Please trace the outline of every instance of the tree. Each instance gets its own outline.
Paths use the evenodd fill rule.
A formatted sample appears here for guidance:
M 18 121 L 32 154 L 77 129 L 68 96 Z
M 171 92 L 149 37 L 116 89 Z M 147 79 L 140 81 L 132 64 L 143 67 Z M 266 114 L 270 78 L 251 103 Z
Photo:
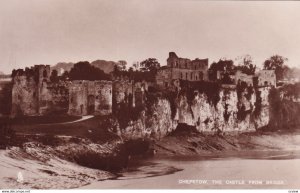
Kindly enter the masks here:
M 133 67 L 130 67 L 128 70 L 128 75 L 130 79 L 133 79 L 134 77 L 134 72 Z
M 119 69 L 119 70 L 123 71 L 127 70 L 126 69 L 127 62 L 124 60 L 119 60 L 117 64 L 117 65 Z
M 217 62 L 213 62 L 209 68 L 208 72 L 209 76 L 209 79 L 214 81 L 217 80 L 217 75 L 218 71 L 221 72 L 226 73 L 224 74 L 229 74 L 233 72 L 235 68 L 234 64 L 232 60 L 221 60 L 221 59 Z
M 133 65 L 133 67 L 135 71 L 139 70 L 140 66 L 139 62 L 134 62 Z
M 156 73 L 156 72 L 160 67 L 160 63 L 156 60 L 158 59 L 153 58 L 149 58 L 145 60 L 140 63 L 141 67 L 142 67 L 141 70 L 144 71 L 148 71 Z
M 69 74 L 69 78 L 72 80 L 109 80 L 110 78 L 108 74 L 104 73 L 104 71 L 96 67 L 92 66 L 89 62 L 85 61 L 83 62 L 79 62 L 73 65 L 75 66 L 70 70 Z
M 264 62 L 263 66 L 265 70 L 275 70 L 276 78 L 278 80 L 282 80 L 284 78 L 285 64 L 288 60 L 288 59 L 282 56 L 278 55 L 274 55 L 272 56 Z
M 244 55 L 246 56 L 241 56 L 236 59 L 238 62 L 238 66 L 236 68 L 237 70 L 241 70 L 242 72 L 246 74 L 251 75 L 255 74 L 256 67 L 253 63 L 253 60 L 251 56 L 249 55 Z
M 64 71 L 60 78 L 60 80 L 68 80 L 69 78 L 69 71 Z
M 58 82 L 59 78 L 58 75 L 58 71 L 56 70 L 52 70 L 50 78 L 51 82 Z

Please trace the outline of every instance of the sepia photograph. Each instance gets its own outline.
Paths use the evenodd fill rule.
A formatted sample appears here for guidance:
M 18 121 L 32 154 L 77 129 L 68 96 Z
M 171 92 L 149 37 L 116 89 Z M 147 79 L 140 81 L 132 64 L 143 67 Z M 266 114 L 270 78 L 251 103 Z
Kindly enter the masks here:
M 187 0 L 0 0 L 0 193 L 16 193 L 18 189 L 24 193 L 48 190 L 78 191 L 120 190 L 207 190 L 280 190 L 287 193 L 298 193 L 300 186 L 300 1 L 211 1 Z

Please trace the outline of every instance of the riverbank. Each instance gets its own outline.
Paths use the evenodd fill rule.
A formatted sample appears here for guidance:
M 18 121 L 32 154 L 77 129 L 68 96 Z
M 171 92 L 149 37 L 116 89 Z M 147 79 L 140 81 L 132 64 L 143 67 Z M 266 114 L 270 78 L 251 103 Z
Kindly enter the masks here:
M 273 151 L 269 152 L 265 151 L 250 151 L 242 156 L 237 152 L 230 154 L 223 152 L 222 155 L 200 156 L 190 156 L 170 157 L 166 159 L 156 158 L 149 160 L 145 160 L 146 164 L 152 163 L 154 168 L 159 168 L 163 171 L 171 167 L 180 169 L 179 171 L 164 175 L 157 175 L 146 178 L 139 173 L 134 173 L 129 177 L 118 178 L 113 180 L 109 180 L 94 182 L 86 186 L 81 187 L 81 189 L 168 189 L 253 189 L 299 189 L 300 179 L 300 169 L 298 166 L 300 163 L 300 151 Z
M 288 189 L 293 188 L 298 189 L 300 181 L 300 171 L 297 166 L 300 164 L 300 130 L 279 131 L 275 132 L 261 131 L 250 133 L 218 135 L 204 135 L 196 132 L 183 130 L 184 131 L 177 131 L 159 141 L 154 142 L 150 148 L 148 153 L 154 153 L 154 157 L 144 156 L 144 158 L 139 157 L 139 165 L 135 165 L 134 170 L 121 173 L 123 175 L 111 180 L 107 180 L 99 182 L 92 182 L 91 184 L 81 187 L 81 189 L 109 189 L 113 188 L 122 189 L 209 189 Z
M 152 148 L 155 153 L 155 156 L 160 157 L 179 156 L 183 155 L 188 156 L 214 154 L 222 152 L 250 151 L 253 150 L 300 150 L 300 129 L 295 129 L 293 130 L 285 130 L 273 132 L 267 131 L 260 131 L 249 133 L 234 134 L 214 135 L 206 135 L 196 132 L 192 130 L 178 130 L 174 132 L 168 136 L 159 141 L 155 142 Z
M 300 150 L 300 130 L 295 130 L 271 132 L 263 131 L 252 133 L 246 133 L 231 135 L 204 135 L 200 133 L 189 130 L 178 130 L 158 141 L 143 144 L 143 140 L 130 144 L 124 145 L 122 141 L 116 140 L 99 144 L 88 139 L 68 136 L 56 136 L 55 138 L 41 135 L 25 136 L 30 142 L 25 142 L 17 147 L 12 147 L 8 149 L 0 151 L 0 188 L 51 189 L 64 189 L 84 187 L 103 188 L 97 181 L 107 180 L 111 187 L 114 183 L 119 184 L 120 180 L 145 179 L 151 177 L 164 176 L 163 179 L 167 179 L 169 175 L 185 170 L 185 168 L 177 165 L 168 165 L 165 160 L 164 165 L 153 163 L 135 162 L 135 160 L 149 160 L 147 159 L 164 160 L 183 157 L 189 158 L 194 157 L 199 161 L 205 159 L 208 163 L 211 158 L 221 158 L 233 156 L 247 156 L 253 158 L 257 157 L 257 152 L 261 151 L 270 152 L 270 156 L 276 152 L 289 151 L 291 152 Z M 134 150 L 141 150 L 135 155 L 129 156 Z M 142 163 L 146 165 L 138 165 L 135 163 Z M 291 156 L 288 159 L 296 159 Z M 121 171 L 120 167 L 126 168 Z M 99 184 L 95 186 L 92 184 Z
M 63 189 L 76 188 L 90 183 L 96 181 L 114 178 L 116 177 L 113 173 L 106 171 L 84 166 L 84 164 L 78 164 L 78 163 L 82 157 L 92 155 L 99 155 L 99 159 L 104 158 L 112 152 L 115 151 L 116 144 L 95 144 L 87 140 L 77 139 L 69 137 L 56 138 L 55 145 L 53 141 L 46 145 L 37 141 L 27 142 L 17 147 L 11 147 L 5 150 L 0 150 L 0 189 Z M 96 160 L 91 159 L 91 163 Z

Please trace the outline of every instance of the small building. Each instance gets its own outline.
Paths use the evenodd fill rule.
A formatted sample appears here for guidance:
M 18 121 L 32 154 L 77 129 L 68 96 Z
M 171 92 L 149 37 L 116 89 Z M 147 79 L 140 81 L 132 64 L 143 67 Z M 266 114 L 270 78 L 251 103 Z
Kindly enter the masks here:
M 246 86 L 253 86 L 253 81 L 254 75 L 250 75 L 246 74 L 239 70 L 237 70 L 234 77 L 234 81 L 236 85 L 240 83 L 244 82 L 248 85 Z
M 257 81 L 257 85 L 260 86 L 272 86 L 276 87 L 276 75 L 274 70 L 260 70 L 260 71 L 256 73 Z

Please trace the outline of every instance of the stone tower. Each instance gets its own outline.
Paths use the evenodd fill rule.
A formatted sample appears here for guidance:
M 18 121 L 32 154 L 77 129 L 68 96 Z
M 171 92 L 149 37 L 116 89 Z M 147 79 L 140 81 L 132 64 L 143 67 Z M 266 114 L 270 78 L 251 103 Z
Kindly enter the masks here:
M 50 80 L 50 65 L 36 65 L 30 68 L 26 68 L 25 70 L 21 69 L 16 70 L 12 78 L 13 83 L 12 90 L 12 103 L 11 116 L 17 116 L 21 115 L 30 116 L 40 115 L 46 100 L 48 94 L 47 91 L 47 85 Z

